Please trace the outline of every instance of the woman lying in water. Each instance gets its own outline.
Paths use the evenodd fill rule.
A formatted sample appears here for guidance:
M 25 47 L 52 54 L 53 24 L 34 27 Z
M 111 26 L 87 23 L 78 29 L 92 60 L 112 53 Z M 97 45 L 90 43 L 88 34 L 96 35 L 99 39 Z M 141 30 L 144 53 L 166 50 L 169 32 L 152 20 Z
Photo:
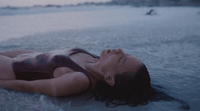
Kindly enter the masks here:
M 146 104 L 150 101 L 157 101 L 161 100 L 172 101 L 174 100 L 180 102 L 182 105 L 182 109 L 189 109 L 189 106 L 183 101 L 172 97 L 164 93 L 159 86 L 152 86 L 149 74 L 147 69 L 145 65 L 137 58 L 131 55 L 124 53 L 121 49 L 105 50 L 102 51 L 99 57 L 88 52 L 82 49 L 73 48 L 75 49 L 65 50 L 53 51 L 45 53 L 41 53 L 32 51 L 24 50 L 18 50 L 3 52 L 0 53 L 0 87 L 8 89 L 16 90 L 21 91 L 36 92 L 52 96 L 66 96 L 75 95 L 80 93 L 93 91 L 96 99 L 101 101 L 105 101 L 107 106 L 113 106 L 122 105 L 126 104 L 132 106 L 142 105 Z

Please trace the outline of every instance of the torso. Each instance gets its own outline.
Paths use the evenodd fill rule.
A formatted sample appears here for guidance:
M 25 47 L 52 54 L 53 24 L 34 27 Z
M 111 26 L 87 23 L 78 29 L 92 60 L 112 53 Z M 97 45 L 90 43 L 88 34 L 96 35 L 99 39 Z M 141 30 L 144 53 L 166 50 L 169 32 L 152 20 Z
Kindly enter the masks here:
M 77 64 L 84 69 L 85 69 L 85 65 L 87 60 L 91 60 L 95 58 L 85 53 L 77 53 L 70 56 L 70 58 Z M 67 67 L 59 67 L 55 69 L 53 73 L 53 75 L 55 78 L 63 75 L 64 74 L 71 72 L 75 72 L 75 71 Z M 68 49 L 67 53 L 68 52 L 67 54 L 71 53 L 70 52 Z
M 67 74 L 71 72 L 76 72 L 76 71 L 68 67 L 63 66 L 61 67 L 56 67 L 55 69 L 53 65 L 51 65 L 52 61 L 53 60 L 54 60 L 56 56 L 68 56 L 70 55 L 71 60 L 73 61 L 82 68 L 85 69 L 86 60 L 90 60 L 94 59 L 94 57 L 86 53 L 79 52 L 71 55 L 69 54 L 74 53 L 72 51 L 72 49 L 68 50 L 61 50 L 53 51 L 45 53 L 30 53 L 18 55 L 17 57 L 13 58 L 13 63 L 20 63 L 25 61 L 27 65 L 31 65 L 32 66 L 27 66 L 25 69 L 28 69 L 28 71 L 30 71 L 34 72 L 35 73 L 48 73 L 52 75 L 44 78 L 47 79 L 56 78 L 62 76 L 63 74 Z M 36 68 L 31 68 L 34 67 Z M 29 68 L 30 67 L 30 70 L 29 69 Z M 30 62 L 32 63 L 29 63 Z

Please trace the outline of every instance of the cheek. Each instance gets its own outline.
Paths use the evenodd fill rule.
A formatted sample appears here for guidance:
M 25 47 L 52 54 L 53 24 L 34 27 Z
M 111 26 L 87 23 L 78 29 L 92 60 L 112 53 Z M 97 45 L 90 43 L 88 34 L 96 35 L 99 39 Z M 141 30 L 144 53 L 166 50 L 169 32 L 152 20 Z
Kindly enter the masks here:
M 136 72 L 135 67 L 129 66 L 124 66 L 123 68 L 122 66 L 122 70 L 123 74 L 124 72 L 128 72 L 135 73 Z
M 108 58 L 104 60 L 103 63 L 104 67 L 109 67 L 107 68 L 111 67 L 113 62 L 112 63 L 112 59 Z
M 115 70 L 116 68 L 117 63 L 111 58 L 109 56 L 109 58 L 102 60 L 101 63 L 102 71 L 106 71 Z

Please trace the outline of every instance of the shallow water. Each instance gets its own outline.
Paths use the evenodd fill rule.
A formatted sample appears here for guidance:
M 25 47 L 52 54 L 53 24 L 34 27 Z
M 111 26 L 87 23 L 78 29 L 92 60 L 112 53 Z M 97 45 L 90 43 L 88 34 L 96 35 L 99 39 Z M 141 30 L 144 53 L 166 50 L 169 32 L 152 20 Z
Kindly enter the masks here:
M 131 7 L 107 7 L 99 8 L 94 11 L 45 13 L 25 15 L 5 16 L 0 16 L 0 51 L 5 51 L 15 49 L 26 49 L 45 52 L 46 51 L 76 47 L 83 48 L 91 52 L 99 55 L 101 50 L 109 48 L 122 48 L 127 53 L 134 55 L 142 60 L 148 67 L 153 84 L 158 84 L 164 87 L 167 94 L 185 101 L 190 105 L 192 111 L 198 111 L 200 102 L 200 67 L 198 66 L 200 63 L 200 13 L 200 8 L 196 7 L 143 7 L 139 8 Z M 145 106 L 132 107 L 126 106 L 122 106 L 115 108 L 107 108 L 103 103 L 92 100 L 84 101 L 91 95 L 87 94 L 71 97 L 59 98 L 55 98 L 44 95 L 32 93 L 12 91 L 3 89 L 0 89 L 0 109 L 5 110 L 46 110 L 50 111 L 61 110 L 59 111 L 70 110 L 76 111 L 83 110 L 99 111 L 103 110 L 110 111 L 122 110 L 127 111 L 131 110 L 144 111 L 178 111 L 180 104 L 176 102 L 167 102 L 163 101 L 157 102 L 152 102 Z M 144 14 L 152 8 L 157 12 L 157 14 L 148 16 Z M 69 16 L 63 17 L 63 15 L 71 15 Z M 64 21 L 67 17 L 69 21 Z

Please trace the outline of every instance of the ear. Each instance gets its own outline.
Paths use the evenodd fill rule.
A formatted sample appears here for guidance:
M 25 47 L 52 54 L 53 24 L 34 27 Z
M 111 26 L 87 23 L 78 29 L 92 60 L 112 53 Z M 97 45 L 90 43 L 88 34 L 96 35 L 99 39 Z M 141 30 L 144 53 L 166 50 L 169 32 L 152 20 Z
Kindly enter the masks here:
M 115 82 L 114 77 L 111 76 L 107 74 L 105 74 L 104 77 L 104 79 L 109 85 L 114 86 Z

